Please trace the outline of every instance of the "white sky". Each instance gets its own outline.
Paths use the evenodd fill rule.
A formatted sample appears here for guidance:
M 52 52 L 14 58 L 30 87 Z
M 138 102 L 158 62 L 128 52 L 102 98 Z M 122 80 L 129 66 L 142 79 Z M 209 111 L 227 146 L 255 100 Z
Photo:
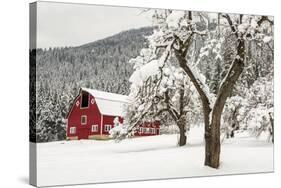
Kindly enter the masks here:
M 41 48 L 69 46 L 77 46 L 110 36 L 125 30 L 133 28 L 138 28 L 151 25 L 150 15 L 146 14 L 140 14 L 141 9 L 137 8 L 117 7 L 103 6 L 79 4 L 56 3 L 46 2 L 38 2 L 37 11 L 37 47 Z

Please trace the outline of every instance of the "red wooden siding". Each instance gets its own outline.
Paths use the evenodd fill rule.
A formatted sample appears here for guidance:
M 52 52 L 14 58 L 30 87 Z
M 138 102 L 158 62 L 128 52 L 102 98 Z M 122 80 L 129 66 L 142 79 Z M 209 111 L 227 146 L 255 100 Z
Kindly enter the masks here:
M 116 116 L 102 115 L 95 100 L 95 97 L 89 93 L 88 107 L 83 108 L 81 107 L 82 99 L 82 95 L 86 91 L 81 91 L 79 96 L 77 96 L 68 115 L 67 120 L 67 138 L 87 139 L 91 136 L 98 135 L 109 135 L 109 131 L 105 130 L 106 125 L 110 125 L 112 129 L 114 126 L 114 120 Z M 144 123 L 140 125 L 135 134 L 137 136 L 145 136 L 158 135 L 159 133 L 160 124 L 158 120 L 153 123 Z M 86 116 L 86 121 L 83 125 L 81 121 L 82 116 Z M 97 125 L 97 130 L 92 130 L 92 125 Z M 73 126 L 76 130 L 74 134 L 70 131 Z M 119 122 L 123 124 L 123 118 L 119 116 Z
M 81 108 L 81 95 L 79 95 L 76 99 L 69 114 L 67 124 L 68 124 L 67 129 L 67 136 L 70 137 L 78 136 L 78 139 L 88 139 L 89 134 L 90 135 L 96 135 L 100 134 L 101 116 L 97 104 L 94 102 L 92 105 L 92 98 L 94 101 L 94 96 L 89 95 L 89 107 L 87 108 Z M 81 125 L 81 118 L 82 114 L 87 116 L 87 121 L 85 125 Z M 98 131 L 96 132 L 92 132 L 92 125 L 96 125 L 97 123 L 98 127 Z M 70 128 L 72 127 L 76 127 L 76 133 L 74 134 L 70 134 Z M 78 106 L 77 102 L 79 102 Z

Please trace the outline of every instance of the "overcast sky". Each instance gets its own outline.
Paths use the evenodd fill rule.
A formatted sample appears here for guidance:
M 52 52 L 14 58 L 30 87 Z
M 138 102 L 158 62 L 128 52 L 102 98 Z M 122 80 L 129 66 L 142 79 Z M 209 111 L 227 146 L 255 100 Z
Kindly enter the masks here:
M 150 16 L 147 14 L 140 14 L 141 10 L 137 8 L 115 7 L 77 4 L 53 3 L 47 2 L 39 2 L 37 12 L 37 47 L 41 48 L 69 46 L 77 46 L 110 36 L 125 30 L 133 28 L 138 28 L 151 25 Z

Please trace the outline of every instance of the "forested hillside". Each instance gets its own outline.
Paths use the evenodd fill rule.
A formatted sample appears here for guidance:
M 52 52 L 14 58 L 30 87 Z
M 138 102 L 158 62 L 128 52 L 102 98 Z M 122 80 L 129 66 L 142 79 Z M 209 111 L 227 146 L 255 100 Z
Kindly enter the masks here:
M 132 65 L 128 63 L 129 59 L 136 57 L 141 49 L 147 46 L 147 42 L 145 36 L 151 35 L 153 28 L 147 26 L 146 28 L 134 29 L 122 32 L 113 36 L 77 47 L 70 47 L 43 49 L 36 49 L 36 135 L 31 135 L 32 141 L 43 142 L 65 139 L 65 118 L 73 100 L 81 87 L 86 87 L 121 94 L 129 94 L 129 78 L 132 73 L 133 69 Z

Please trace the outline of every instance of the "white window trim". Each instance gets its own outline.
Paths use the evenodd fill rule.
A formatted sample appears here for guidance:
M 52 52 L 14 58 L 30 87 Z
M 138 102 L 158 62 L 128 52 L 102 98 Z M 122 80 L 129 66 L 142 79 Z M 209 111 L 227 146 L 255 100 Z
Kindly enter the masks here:
M 79 100 L 76 101 L 76 106 L 78 107 L 80 104 Z
M 87 123 L 87 115 L 82 115 L 81 118 L 81 125 L 86 125 Z M 85 123 L 82 122 L 83 117 L 85 117 Z
M 95 124 L 91 126 L 91 132 L 98 132 L 98 124 Z
M 149 128 L 146 129 L 148 134 L 151 134 L 151 128 L 147 127 Z
M 139 133 L 142 134 L 143 132 L 143 128 L 141 126 L 139 129 Z
M 156 134 L 156 128 L 146 127 L 139 127 L 139 133 L 142 134 Z
M 109 124 L 105 124 L 104 126 L 104 130 L 105 132 L 109 132 L 112 127 L 113 126 Z
M 70 134 L 76 134 L 76 127 L 70 127 Z

